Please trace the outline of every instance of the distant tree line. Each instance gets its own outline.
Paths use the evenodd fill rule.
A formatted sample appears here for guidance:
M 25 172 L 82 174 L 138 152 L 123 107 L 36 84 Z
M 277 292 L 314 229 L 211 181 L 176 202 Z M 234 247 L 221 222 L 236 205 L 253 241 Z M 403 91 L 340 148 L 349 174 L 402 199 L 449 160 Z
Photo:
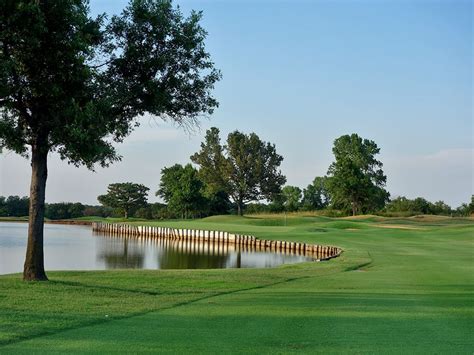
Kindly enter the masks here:
M 285 184 L 286 180 L 279 168 L 283 158 L 276 151 L 275 145 L 261 140 L 255 133 L 247 134 L 236 131 L 229 134 L 225 144 L 221 144 L 218 129 L 214 127 L 208 130 L 199 151 L 190 157 L 191 162 L 185 165 L 177 164 L 162 169 L 159 187 L 155 194 L 163 199 L 165 203 L 148 203 L 149 187 L 131 182 L 110 184 L 106 193 L 97 197 L 102 206 L 93 206 L 67 202 L 46 204 L 45 217 L 51 219 L 66 219 L 92 216 L 152 219 L 196 218 L 222 214 L 242 214 L 316 211 L 331 216 L 340 216 L 372 213 L 390 216 L 409 216 L 421 214 L 430 214 L 452 216 L 468 216 L 474 213 L 474 195 L 470 202 L 453 209 L 443 201 L 431 202 L 421 197 L 410 199 L 402 196 L 392 199 L 385 189 L 386 179 L 382 169 L 383 165 L 376 157 L 380 150 L 374 141 L 364 139 L 355 134 L 341 136 L 334 141 L 333 151 L 334 159 L 325 176 L 317 176 L 304 188 Z M 20 217 L 28 215 L 29 201 L 27 197 L 10 196 L 6 198 L 0 196 L 0 216 Z
M 421 197 L 411 199 L 401 196 L 389 201 L 383 208 L 368 210 L 365 213 L 396 217 L 406 217 L 424 214 L 451 216 L 469 216 L 474 214 L 474 196 L 469 203 L 464 203 L 457 208 L 453 208 L 442 201 L 431 202 Z M 315 206 L 307 204 L 308 198 L 307 194 L 302 193 L 300 188 L 293 186 L 284 186 L 283 192 L 292 192 L 292 196 L 288 198 L 284 193 L 281 200 L 277 200 L 270 203 L 259 203 L 249 204 L 246 210 L 248 214 L 269 213 L 293 212 L 300 211 L 319 211 L 322 215 L 333 216 L 348 216 L 352 211 L 334 208 L 331 204 Z M 309 191 L 305 188 L 303 191 Z
M 474 194 L 471 198 L 470 203 L 464 203 L 460 206 L 454 209 L 441 200 L 433 203 L 421 197 L 413 199 L 409 199 L 405 197 L 398 197 L 390 201 L 385 207 L 383 211 L 386 215 L 401 216 L 408 216 L 422 214 L 444 215 L 448 216 L 452 215 L 459 216 L 468 216 L 474 213 Z
M 314 192 L 314 182 L 302 191 L 296 186 L 285 186 L 282 190 L 281 198 L 269 203 L 252 203 L 246 206 L 246 214 L 291 212 L 300 211 L 317 211 L 330 216 L 341 216 L 346 215 L 351 211 L 344 211 L 331 208 L 329 200 L 324 197 L 327 191 L 319 194 Z M 398 197 L 388 202 L 383 209 L 375 210 L 371 213 L 389 216 L 405 217 L 423 214 L 427 214 L 451 216 L 471 216 L 474 212 L 474 195 L 469 203 L 465 203 L 456 208 L 452 208 L 442 201 L 431 202 L 421 197 L 410 199 L 403 197 Z M 120 209 L 102 206 L 85 205 L 81 203 L 61 202 L 59 203 L 46 203 L 46 218 L 53 220 L 87 217 L 125 217 Z M 129 216 L 142 219 L 168 219 L 185 218 L 183 214 L 177 212 L 166 204 L 160 203 L 148 203 L 133 210 Z M 5 197 L 0 195 L 0 217 L 28 217 L 29 197 L 10 196 Z M 237 213 L 236 209 L 232 209 L 232 205 L 213 212 L 208 205 L 203 204 L 186 218 L 195 218 L 212 215 Z M 319 176 L 315 181 L 322 180 Z
M 0 216 L 5 217 L 19 217 L 28 216 L 29 210 L 29 197 L 10 196 L 6 197 L 0 195 Z
M 344 135 L 335 140 L 333 148 L 334 160 L 329 167 L 326 175 L 317 177 L 304 189 L 289 185 L 284 186 L 286 179 L 279 169 L 283 157 L 277 154 L 275 145 L 262 141 L 255 133 L 247 134 L 235 131 L 228 135 L 225 144 L 220 143 L 219 129 L 213 127 L 207 131 L 199 151 L 190 157 L 191 162 L 185 165 L 177 164 L 162 169 L 160 183 L 156 195 L 161 197 L 166 203 L 159 205 L 147 205 L 145 193 L 133 209 L 135 217 L 146 218 L 195 218 L 219 214 L 270 213 L 304 211 L 320 211 L 324 214 L 338 216 L 374 213 L 388 215 L 407 216 L 419 214 L 466 215 L 473 213 L 473 202 L 453 209 L 442 201 L 432 203 L 421 197 L 411 200 L 404 197 L 398 197 L 392 200 L 385 188 L 387 178 L 382 170 L 383 164 L 377 159 L 380 149 L 374 141 L 364 139 L 356 134 Z M 119 198 L 128 201 L 126 190 L 134 183 L 124 183 L 121 191 L 114 199 L 109 192 L 108 197 L 113 199 L 105 205 L 119 209 Z M 148 189 L 142 185 L 135 184 L 135 191 Z M 105 202 L 105 196 L 100 196 L 98 201 Z M 109 190 L 116 184 L 111 184 Z
M 90 216 L 95 216 L 106 217 L 113 216 L 114 212 L 112 209 L 102 206 L 89 206 L 78 202 L 74 203 L 70 202 L 61 202 L 59 203 L 46 203 L 45 210 L 45 217 L 49 219 L 66 219 Z M 0 195 L 0 217 L 27 217 L 29 212 L 29 197 L 10 196 L 6 197 Z

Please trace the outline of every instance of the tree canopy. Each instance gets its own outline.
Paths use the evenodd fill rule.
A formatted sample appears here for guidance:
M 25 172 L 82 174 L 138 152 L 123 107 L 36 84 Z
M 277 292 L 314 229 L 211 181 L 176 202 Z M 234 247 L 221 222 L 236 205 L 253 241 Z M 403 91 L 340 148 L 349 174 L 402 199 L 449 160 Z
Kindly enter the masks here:
M 123 12 L 108 19 L 105 15 L 90 17 L 88 2 L 84 0 L 71 0 L 55 1 L 20 0 L 0 2 L 0 149 L 5 148 L 25 156 L 30 155 L 32 169 L 29 236 L 24 272 L 24 280 L 45 280 L 43 249 L 43 221 L 48 152 L 55 151 L 70 163 L 94 168 L 95 163 L 104 166 L 120 159 L 112 142 L 121 142 L 136 126 L 138 117 L 146 114 L 170 120 L 184 126 L 194 124 L 201 115 L 210 115 L 218 104 L 211 92 L 220 75 L 205 49 L 204 42 L 207 34 L 200 24 L 201 12 L 192 12 L 187 18 L 169 1 L 132 0 Z
M 114 183 L 109 185 L 106 194 L 98 196 L 98 201 L 105 206 L 117 209 L 127 218 L 136 210 L 141 207 L 145 207 L 147 204 L 147 196 L 149 188 L 141 184 L 128 182 L 126 183 Z
M 418 197 L 414 199 L 409 199 L 403 196 L 400 196 L 393 199 L 388 203 L 386 204 L 385 209 L 388 213 L 400 213 L 403 215 L 430 214 L 439 215 L 450 215 L 456 213 L 462 214 L 460 209 L 457 211 L 453 209 L 443 201 L 438 201 L 433 203 L 421 197 Z
M 299 187 L 287 185 L 287 186 L 283 187 L 281 194 L 283 198 L 283 205 L 286 211 L 290 211 L 290 212 L 299 210 L 300 205 L 300 201 L 302 196 L 302 192 L 300 188 Z
M 456 209 L 456 211 L 459 215 L 466 216 L 473 216 L 474 214 L 474 195 L 471 195 L 471 200 L 469 204 L 468 203 L 464 203 Z
M 206 183 L 205 188 L 209 194 L 214 194 L 220 192 L 227 192 L 229 189 L 229 185 L 226 159 L 224 155 L 224 148 L 221 144 L 219 133 L 219 129 L 215 127 L 212 127 L 206 132 L 205 141 L 201 143 L 201 150 L 190 157 L 191 161 L 200 166 L 199 175 L 202 180 Z
M 171 167 L 162 169 L 160 187 L 156 194 L 164 199 L 168 204 L 169 209 L 187 219 L 190 213 L 197 213 L 205 209 L 206 201 L 203 195 L 203 190 L 204 186 L 203 182 L 199 179 L 197 170 L 190 164 L 184 166 L 176 164 Z
M 279 193 L 286 180 L 279 169 L 283 157 L 277 154 L 275 145 L 261 140 L 255 133 L 245 134 L 238 131 L 232 132 L 228 135 L 226 145 L 221 146 L 219 136 L 219 130 L 214 127 L 206 132 L 205 142 L 201 144 L 201 150 L 191 156 L 191 160 L 199 166 L 203 181 L 214 189 L 222 191 L 228 194 L 237 207 L 238 213 L 242 215 L 245 204 L 265 199 L 271 200 L 274 195 Z
M 46 204 L 45 213 L 45 217 L 53 220 L 56 219 L 65 219 L 76 218 L 84 216 L 84 213 L 86 206 L 80 203 L 61 202 L 59 203 L 54 203 Z
M 28 215 L 29 209 L 29 198 L 25 196 L 26 197 L 12 196 L 8 196 L 6 199 L 4 196 L 0 196 L 0 216 L 10 216 L 23 217 Z
M 207 200 L 210 214 L 223 214 L 227 213 L 230 207 L 229 194 L 229 184 L 227 174 L 227 166 L 226 159 L 224 155 L 224 148 L 221 144 L 219 135 L 219 131 L 216 127 L 212 127 L 206 132 L 205 141 L 201 143 L 201 150 L 190 157 L 191 161 L 200 166 L 198 176 L 204 184 L 203 194 Z
M 330 200 L 330 196 L 327 187 L 327 177 L 326 176 L 322 177 L 315 177 L 312 183 L 307 186 L 303 191 L 302 207 L 306 210 L 318 210 L 326 208 L 329 204 Z
M 332 204 L 339 208 L 352 210 L 353 215 L 362 212 L 372 211 L 382 208 L 389 197 L 389 193 L 384 188 L 386 181 L 386 177 L 383 172 L 382 168 L 383 164 L 374 157 L 381 151 L 374 141 L 363 139 L 356 134 L 344 135 L 335 140 L 333 150 L 335 161 L 329 166 L 328 173 L 327 187 L 331 196 Z

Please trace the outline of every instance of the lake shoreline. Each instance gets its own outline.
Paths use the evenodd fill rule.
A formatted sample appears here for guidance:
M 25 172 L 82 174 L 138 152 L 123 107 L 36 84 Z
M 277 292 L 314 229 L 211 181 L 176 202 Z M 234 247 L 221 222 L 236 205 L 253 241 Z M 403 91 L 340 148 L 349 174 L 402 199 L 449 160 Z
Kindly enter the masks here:
M 89 221 L 71 220 L 45 220 L 44 223 L 51 224 L 75 225 L 92 225 L 93 221 Z M 28 223 L 28 219 L 14 218 L 9 219 L 11 218 L 6 219 L 0 218 L 0 222 L 15 223 Z

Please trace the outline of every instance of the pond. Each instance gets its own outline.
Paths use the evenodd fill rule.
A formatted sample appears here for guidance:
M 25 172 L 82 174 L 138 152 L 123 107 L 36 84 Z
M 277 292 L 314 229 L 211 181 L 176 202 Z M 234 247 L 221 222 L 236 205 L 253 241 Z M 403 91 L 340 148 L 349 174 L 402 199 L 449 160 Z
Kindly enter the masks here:
M 309 257 L 272 252 L 255 251 L 249 248 L 239 247 L 232 244 L 216 244 L 204 242 L 196 243 L 180 241 L 171 241 L 167 239 L 151 239 L 129 238 L 93 233 L 92 228 L 88 226 L 45 224 L 45 240 L 44 245 L 46 270 L 96 270 L 133 268 L 138 269 L 197 269 L 220 268 L 252 268 L 273 267 L 283 264 L 311 261 Z M 3 222 L 0 225 L 0 274 L 22 272 L 27 240 L 27 224 Z

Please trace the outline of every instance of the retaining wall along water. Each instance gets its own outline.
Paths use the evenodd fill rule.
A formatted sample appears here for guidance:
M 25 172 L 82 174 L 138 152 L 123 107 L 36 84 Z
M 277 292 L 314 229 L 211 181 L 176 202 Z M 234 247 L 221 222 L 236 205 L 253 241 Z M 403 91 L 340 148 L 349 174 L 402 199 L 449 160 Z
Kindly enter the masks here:
M 141 226 L 122 224 L 94 222 L 92 225 L 93 231 L 98 232 L 121 236 L 131 236 L 149 238 L 164 238 L 172 240 L 179 240 L 193 242 L 205 242 L 214 243 L 233 244 L 237 246 L 250 247 L 260 251 L 287 252 L 310 257 L 318 261 L 327 260 L 339 256 L 343 250 L 337 247 L 284 241 L 266 240 L 260 239 L 250 235 L 235 234 L 221 231 L 209 230 L 182 229 L 166 227 L 148 226 Z

